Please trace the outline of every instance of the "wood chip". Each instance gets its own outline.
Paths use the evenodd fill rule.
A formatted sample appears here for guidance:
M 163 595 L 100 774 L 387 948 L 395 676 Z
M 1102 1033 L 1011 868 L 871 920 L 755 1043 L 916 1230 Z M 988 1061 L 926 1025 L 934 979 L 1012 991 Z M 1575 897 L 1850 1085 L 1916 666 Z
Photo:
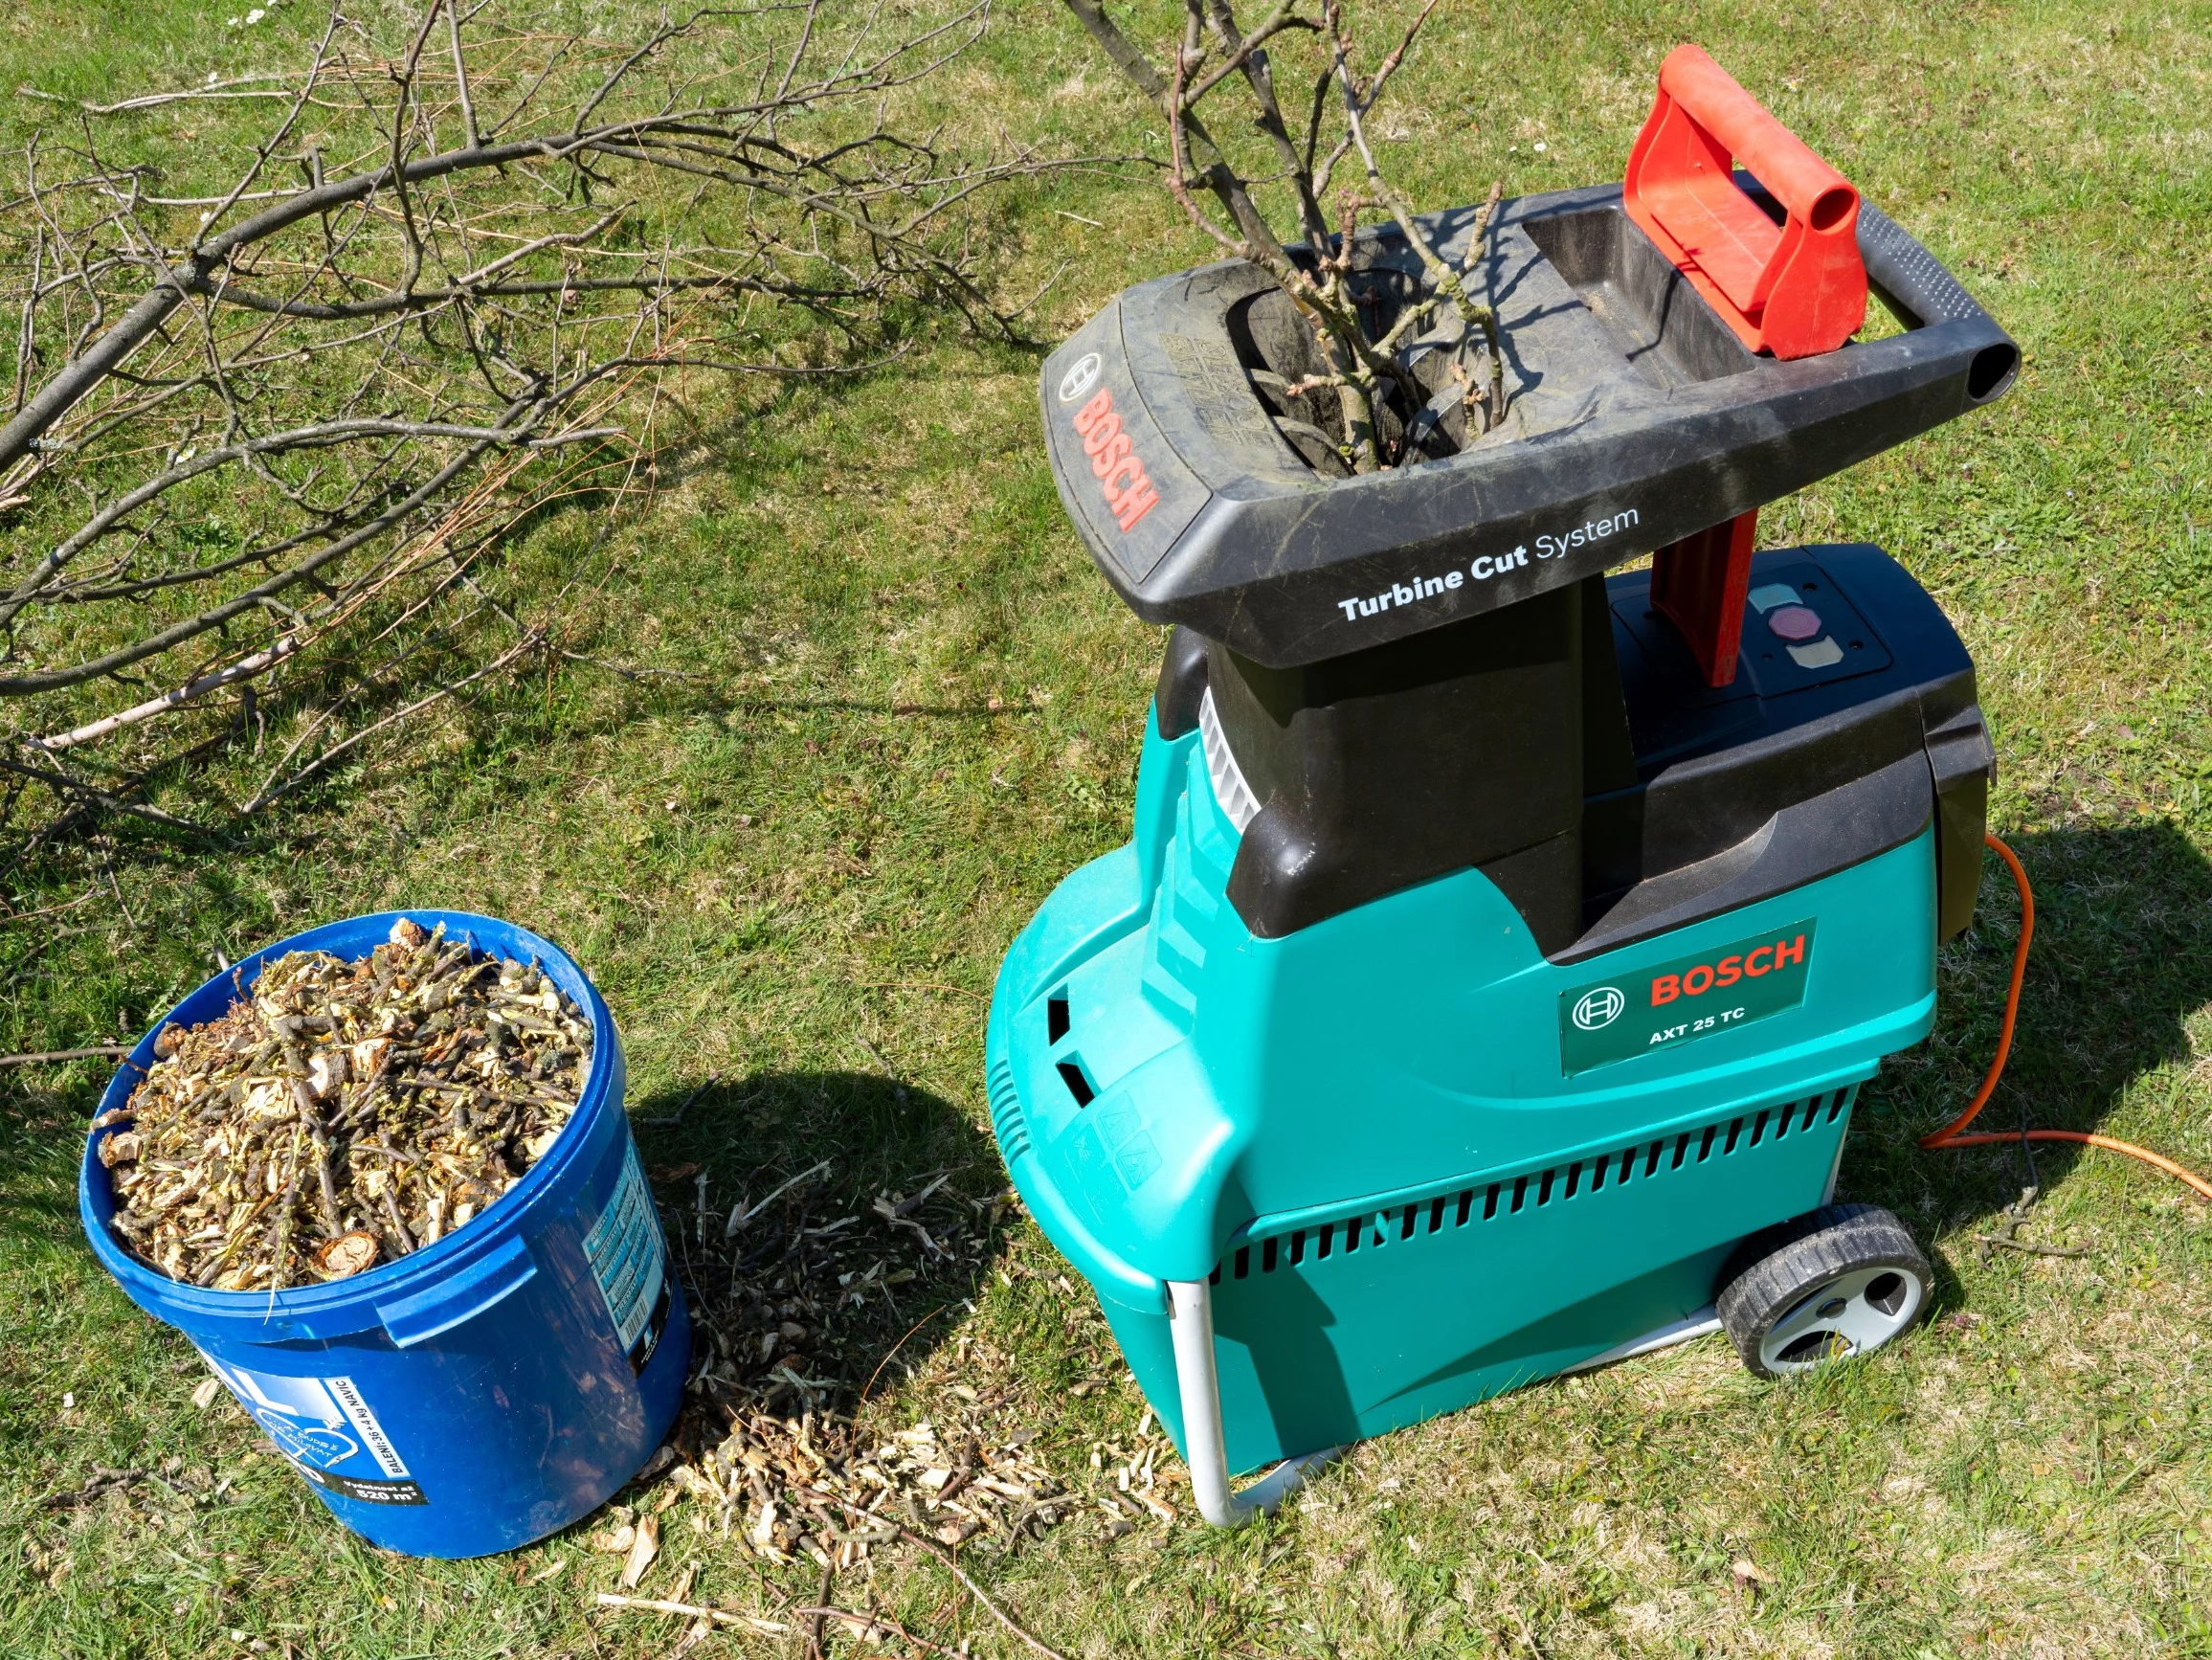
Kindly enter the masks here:
M 332 1279 L 346 1277 L 371 1267 L 378 1258 L 381 1247 L 375 1235 L 365 1230 L 354 1230 L 325 1241 L 315 1252 L 315 1262 L 324 1275 Z
M 647 1514 L 636 1524 L 634 1539 L 630 1547 L 619 1583 L 624 1590 L 635 1589 L 641 1581 L 659 1554 L 660 1538 L 660 1524 L 657 1517 Z

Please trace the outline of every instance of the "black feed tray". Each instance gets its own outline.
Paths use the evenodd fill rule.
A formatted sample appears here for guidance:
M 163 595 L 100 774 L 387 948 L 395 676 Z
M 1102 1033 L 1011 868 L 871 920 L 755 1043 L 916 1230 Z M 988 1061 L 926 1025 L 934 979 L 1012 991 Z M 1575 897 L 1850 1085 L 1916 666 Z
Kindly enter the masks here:
M 1143 618 L 1186 625 L 1271 668 L 1311 663 L 1492 610 L 1602 572 L 1775 500 L 2000 395 L 2012 382 L 2020 356 L 2011 339 L 1920 244 L 1870 204 L 1860 207 L 1857 238 L 1871 286 L 1905 331 L 1785 363 L 1752 353 L 1622 211 L 1620 185 L 1522 197 L 1501 205 L 1499 229 L 1469 282 L 1502 319 L 1509 406 L 1507 422 L 1447 455 L 1352 478 L 1282 394 L 1315 365 L 1309 332 L 1270 280 L 1241 260 L 1219 263 L 1128 288 L 1051 356 L 1041 382 L 1044 421 L 1061 497 L 1108 581 Z M 1424 287 L 1418 259 L 1395 226 L 1363 236 L 1362 274 L 1378 324 Z M 1075 427 L 1078 414 L 1109 406 L 1129 443 L 1108 456 L 1120 519 Z M 1426 215 L 1421 224 L 1446 259 L 1463 260 L 1474 210 Z

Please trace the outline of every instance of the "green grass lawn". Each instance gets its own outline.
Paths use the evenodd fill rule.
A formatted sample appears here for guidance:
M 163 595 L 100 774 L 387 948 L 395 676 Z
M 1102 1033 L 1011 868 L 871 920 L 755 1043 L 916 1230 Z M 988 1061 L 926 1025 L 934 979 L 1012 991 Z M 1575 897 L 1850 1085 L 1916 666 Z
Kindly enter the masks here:
M 98 890 L 66 912 L 0 929 L 0 1043 L 35 1050 L 134 1035 L 225 957 L 340 914 L 413 904 L 497 911 L 558 939 L 594 975 L 621 1024 L 638 1118 L 699 1096 L 681 1126 L 639 1130 L 648 1163 L 698 1162 L 725 1197 L 826 1155 L 859 1198 L 947 1165 L 978 1196 L 999 1184 L 979 1062 L 986 998 L 1003 948 L 1062 874 L 1123 840 L 1159 637 L 1117 605 L 1062 520 L 1036 431 L 1034 357 L 941 339 L 894 369 L 707 425 L 646 510 L 599 542 L 597 519 L 553 517 L 508 555 L 509 589 L 546 596 L 586 572 L 561 617 L 579 653 L 667 674 L 630 680 L 575 662 L 455 707 L 223 858 L 114 827 Z M 2212 1654 L 2212 1470 L 2205 1212 L 2171 1182 L 2103 1155 L 2043 1150 L 2035 1237 L 2089 1255 L 1983 1259 L 1972 1241 L 2022 1183 L 2012 1151 L 1925 1155 L 1912 1143 L 1964 1103 L 1994 1043 L 2017 909 L 1993 861 L 1977 927 L 1943 954 L 1938 1029 L 1864 1091 L 1842 1186 L 1900 1213 L 1939 1264 L 1936 1317 L 1895 1349 L 1791 1388 L 1755 1383 L 1720 1338 L 1515 1395 L 1360 1447 L 1279 1519 L 1226 1537 L 1186 1520 L 1112 1537 L 1090 1516 L 1008 1556 L 971 1548 L 970 1566 L 1068 1655 L 1732 1654 L 1964 1660 L 1970 1655 Z M 1668 46 L 1694 38 L 1952 267 L 2024 347 L 2022 381 L 2004 402 L 1768 510 L 1762 539 L 1879 541 L 1936 594 L 1975 654 L 2000 763 L 1992 817 L 2035 878 L 2041 919 L 2014 1059 L 1990 1121 L 2093 1128 L 2212 1163 L 2212 5 L 1567 6 L 1441 9 L 1402 79 L 1388 137 L 1415 199 L 1434 206 L 1617 177 Z M 75 1159 L 104 1073 L 91 1065 L 0 1074 L 0 1651 L 11 1656 L 295 1652 L 335 1656 L 665 1654 L 681 1626 L 590 1606 L 620 1566 L 576 1530 L 509 1558 L 452 1564 L 379 1557 L 341 1531 L 225 1402 L 196 1409 L 197 1357 L 124 1301 L 87 1252 L 75 1221 Z M 1138 1427 L 1103 1324 L 1030 1223 L 1017 1223 L 969 1299 L 904 1348 L 867 1409 L 893 1428 L 981 1397 L 1077 1488 L 1097 1480 L 1086 1448 Z M 112 97 L 296 57 L 320 19 L 294 6 L 246 29 L 173 0 L 29 0 L 0 25 L 0 87 Z M 1132 153 L 1156 124 L 1051 0 L 1013 0 L 943 90 L 962 119 L 1098 153 Z M 1038 324 L 1058 339 L 1120 285 L 1212 257 L 1146 177 L 1090 174 L 1009 197 L 1002 232 L 1039 275 L 1069 261 Z M 981 1655 L 1021 1653 L 936 1567 L 891 1553 L 840 1591 Z M 686 1528 L 679 1506 L 649 1594 L 696 1560 L 695 1596 L 771 1609 L 812 1600 L 815 1570 L 771 1568 Z M 129 141 L 183 177 L 226 174 L 253 128 L 245 115 L 184 104 L 140 119 Z M 36 1507 L 100 1467 L 165 1467 L 173 1477 L 70 1510 Z M 6 147 L 64 115 L 19 96 L 0 103 Z M 6 896 L 17 916 L 78 897 L 58 873 Z M 721 1632 L 700 1652 L 797 1653 L 793 1642 Z

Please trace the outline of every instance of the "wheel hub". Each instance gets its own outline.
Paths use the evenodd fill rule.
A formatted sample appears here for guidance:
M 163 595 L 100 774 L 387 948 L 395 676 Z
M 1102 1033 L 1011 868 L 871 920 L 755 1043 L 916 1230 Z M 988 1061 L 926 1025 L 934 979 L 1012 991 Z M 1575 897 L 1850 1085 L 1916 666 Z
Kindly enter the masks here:
M 1817 1288 L 1776 1321 L 1759 1344 L 1760 1360 L 1775 1374 L 1801 1371 L 1822 1363 L 1877 1348 L 1912 1322 L 1927 1291 L 1918 1275 L 1894 1267 L 1883 1266 L 1852 1269 Z

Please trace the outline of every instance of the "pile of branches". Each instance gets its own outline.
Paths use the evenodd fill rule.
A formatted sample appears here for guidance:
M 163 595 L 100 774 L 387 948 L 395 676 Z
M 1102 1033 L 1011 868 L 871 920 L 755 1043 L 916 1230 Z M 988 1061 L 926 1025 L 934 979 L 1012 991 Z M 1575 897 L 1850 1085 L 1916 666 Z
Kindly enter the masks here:
M 1160 109 L 1168 128 L 1165 186 L 1193 223 L 1227 252 L 1271 276 L 1311 335 L 1310 366 L 1294 378 L 1256 374 L 1262 395 L 1297 448 L 1324 471 L 1370 472 L 1448 454 L 1505 421 L 1508 390 L 1496 313 L 1474 280 L 1501 192 L 1493 186 L 1457 261 L 1446 258 L 1378 159 L 1371 118 L 1439 1 L 1428 0 L 1379 58 L 1364 59 L 1344 0 L 1321 0 L 1317 15 L 1303 13 L 1297 0 L 1278 0 L 1255 28 L 1241 26 L 1232 0 L 1184 0 L 1178 35 L 1164 44 L 1165 69 L 1107 15 L 1103 0 L 1063 0 L 1068 9 L 1128 80 Z M 1361 237 L 1362 221 L 1395 222 L 1425 280 L 1409 299 L 1377 276 L 1375 237 Z M 1242 106 L 1214 130 L 1199 106 L 1240 96 Z M 1277 229 L 1264 208 L 1271 200 L 1293 234 Z M 1278 87 L 1292 90 L 1290 120 Z M 1356 182 L 1338 183 L 1356 165 Z
M 935 320 L 1015 339 L 1023 306 L 997 301 L 977 192 L 1060 166 L 1027 152 L 969 153 L 919 123 L 928 79 L 983 35 L 988 0 L 959 10 L 837 8 L 817 0 L 701 12 L 623 37 L 553 32 L 489 0 L 432 0 L 398 32 L 334 9 L 302 67 L 72 108 L 26 146 L 0 203 L 0 303 L 16 332 L 0 467 L 0 870 L 125 817 L 214 841 L 375 747 L 372 739 L 442 700 L 566 649 L 561 594 L 503 593 L 497 553 L 553 505 L 592 505 L 610 517 L 655 484 L 659 457 L 709 399 L 723 415 L 797 378 L 854 373 L 896 358 Z M 221 121 L 244 100 L 271 115 L 235 171 L 196 186 L 123 159 L 161 121 Z

